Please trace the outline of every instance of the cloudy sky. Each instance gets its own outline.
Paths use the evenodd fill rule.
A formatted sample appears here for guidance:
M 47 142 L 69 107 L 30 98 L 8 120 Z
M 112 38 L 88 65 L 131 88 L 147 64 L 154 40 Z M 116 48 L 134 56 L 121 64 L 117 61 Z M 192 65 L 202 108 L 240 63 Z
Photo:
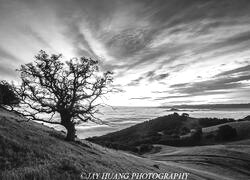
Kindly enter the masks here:
M 122 92 L 110 95 L 107 103 L 113 105 L 146 106 L 177 104 L 233 103 L 250 103 L 250 0 L 136 0 L 0 0 L 0 79 L 19 81 L 15 71 L 20 65 L 32 61 L 35 54 L 42 49 L 52 53 L 63 53 L 65 58 L 84 56 L 99 59 L 103 70 L 110 70 L 115 73 L 114 87 L 119 88 Z

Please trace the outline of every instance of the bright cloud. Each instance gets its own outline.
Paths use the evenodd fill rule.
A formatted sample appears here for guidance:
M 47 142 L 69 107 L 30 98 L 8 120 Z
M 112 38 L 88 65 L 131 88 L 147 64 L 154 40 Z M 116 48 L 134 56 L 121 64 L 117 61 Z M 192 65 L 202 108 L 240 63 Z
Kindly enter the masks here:
M 99 60 L 103 70 L 112 70 L 115 74 L 114 87 L 118 87 L 123 91 L 110 95 L 106 103 L 114 105 L 146 106 L 171 104 L 196 103 L 242 103 L 249 102 L 250 82 L 250 73 L 249 69 L 250 61 L 250 2 L 246 0 L 218 1 L 214 0 L 208 1 L 158 0 L 154 1 L 144 0 L 90 0 L 74 0 L 70 1 L 64 0 L 12 0 L 0 0 L 0 71 L 1 79 L 16 80 L 18 75 L 15 71 L 21 64 L 31 62 L 34 56 L 41 48 L 51 53 L 63 53 L 65 58 L 77 56 L 88 56 Z

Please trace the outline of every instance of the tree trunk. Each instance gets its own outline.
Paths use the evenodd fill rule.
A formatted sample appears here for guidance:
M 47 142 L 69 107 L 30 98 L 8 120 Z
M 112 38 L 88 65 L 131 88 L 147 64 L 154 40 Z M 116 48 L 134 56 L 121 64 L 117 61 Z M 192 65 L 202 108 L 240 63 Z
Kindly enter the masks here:
M 66 113 L 62 113 L 60 114 L 61 116 L 61 124 L 67 129 L 67 133 L 66 140 L 69 141 L 74 141 L 76 136 L 76 133 L 75 124 L 71 121 L 72 117 Z
M 76 132 L 74 124 L 73 123 L 64 128 L 68 129 L 67 130 L 67 134 L 66 139 L 68 141 L 74 141 L 76 136 Z

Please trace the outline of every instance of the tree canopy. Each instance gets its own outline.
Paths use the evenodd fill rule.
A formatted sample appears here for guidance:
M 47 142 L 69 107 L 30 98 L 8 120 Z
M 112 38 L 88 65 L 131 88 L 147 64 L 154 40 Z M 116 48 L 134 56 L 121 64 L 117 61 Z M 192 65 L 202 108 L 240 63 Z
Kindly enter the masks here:
M 112 81 L 112 73 L 108 71 L 103 73 L 99 71 L 98 61 L 88 58 L 83 57 L 70 59 L 69 61 L 63 62 L 61 54 L 55 55 L 56 54 L 49 55 L 44 51 L 40 51 L 35 57 L 35 61 L 21 66 L 19 70 L 21 77 L 22 83 L 20 87 L 16 89 L 21 101 L 20 104 L 22 106 L 21 113 L 29 119 L 40 121 L 53 124 L 62 124 L 67 130 L 67 140 L 74 140 L 75 134 L 75 124 L 88 121 L 99 122 L 101 121 L 94 116 L 98 109 L 97 108 L 99 105 L 96 100 L 109 92 L 109 85 Z M 60 116 L 60 120 L 56 119 L 54 115 L 58 113 Z M 46 120 L 44 114 L 50 115 Z

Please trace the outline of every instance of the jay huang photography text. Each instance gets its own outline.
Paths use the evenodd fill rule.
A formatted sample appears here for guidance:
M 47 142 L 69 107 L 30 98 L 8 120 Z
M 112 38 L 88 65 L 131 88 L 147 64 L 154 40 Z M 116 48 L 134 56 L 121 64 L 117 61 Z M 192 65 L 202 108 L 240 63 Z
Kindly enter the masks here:
M 113 173 L 107 172 L 101 173 L 96 172 L 92 173 L 82 173 L 81 175 L 81 179 L 84 180 L 97 180 L 101 179 L 102 180 L 126 180 L 130 179 L 139 180 L 187 180 L 190 173 L 184 172 L 174 172 L 156 173 L 151 172 L 145 173 L 134 173 L 136 172 L 128 173 Z

